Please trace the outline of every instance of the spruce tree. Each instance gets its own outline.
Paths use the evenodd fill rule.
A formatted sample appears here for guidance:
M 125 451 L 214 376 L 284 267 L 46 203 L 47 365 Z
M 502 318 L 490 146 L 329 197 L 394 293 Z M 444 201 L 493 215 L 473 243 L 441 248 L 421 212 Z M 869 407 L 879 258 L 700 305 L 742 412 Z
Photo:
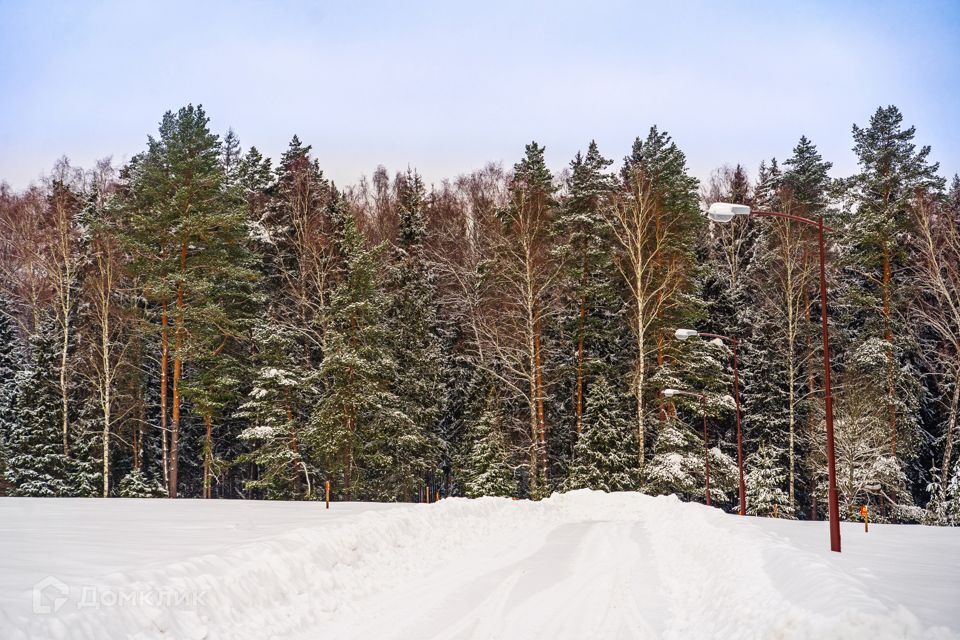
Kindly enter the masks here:
M 610 198 L 616 186 L 614 176 L 607 171 L 612 162 L 601 155 L 595 142 L 591 141 L 586 154 L 578 153 L 571 163 L 566 195 L 558 212 L 555 231 L 557 242 L 555 252 L 561 263 L 558 286 L 560 301 L 557 326 L 560 339 L 566 346 L 559 353 L 562 381 L 556 394 L 558 415 L 555 421 L 554 456 L 560 460 L 569 459 L 583 426 L 586 404 L 586 387 L 601 374 L 609 380 L 626 379 L 630 364 L 626 356 L 630 336 L 626 330 L 625 303 L 610 249 L 614 240 L 608 218 Z
M 127 498 L 153 498 L 162 497 L 166 494 L 163 488 L 157 481 L 151 479 L 143 472 L 139 470 L 133 470 L 123 477 L 120 481 L 117 490 L 117 496 Z
M 764 160 L 760 163 L 758 172 L 757 183 L 754 189 L 753 204 L 759 209 L 769 211 L 781 211 L 783 207 L 781 198 L 784 176 L 775 157 L 767 164 Z
M 960 458 L 954 465 L 951 479 L 946 489 L 943 509 L 944 517 L 942 524 L 946 524 L 952 526 L 960 526 Z
M 602 375 L 590 383 L 583 431 L 574 449 L 574 457 L 565 486 L 567 490 L 586 488 L 607 491 L 632 491 L 637 487 L 636 443 L 629 420 L 624 416 L 619 407 L 620 400 Z
M 10 456 L 6 472 L 8 481 L 13 485 L 12 495 L 54 497 L 70 494 L 68 461 L 62 450 L 61 423 L 62 406 L 57 384 L 60 342 L 56 324 L 50 319 L 39 324 L 37 332 L 30 340 L 30 357 L 27 367 L 16 374 L 15 422 L 9 438 Z
M 833 164 L 823 160 L 815 145 L 806 136 L 802 136 L 794 148 L 792 156 L 784 163 L 787 168 L 783 176 L 782 184 L 786 189 L 787 196 L 790 201 L 791 209 L 799 209 L 798 214 L 808 216 L 822 215 L 828 204 L 827 198 L 832 185 L 832 179 L 828 176 Z
M 244 419 L 247 425 L 240 434 L 240 440 L 250 448 L 241 460 L 255 463 L 258 471 L 256 477 L 246 482 L 247 488 L 263 491 L 266 497 L 286 499 L 310 497 L 313 492 L 310 462 L 304 451 L 302 414 L 305 402 L 311 398 L 311 373 L 303 368 L 302 348 L 295 334 L 282 326 L 267 322 L 254 330 L 253 340 L 256 348 L 252 386 L 236 414 L 238 418 Z
M 14 324 L 9 315 L 9 305 L 0 297 L 0 482 L 5 484 L 7 463 L 11 454 L 10 442 L 16 423 L 16 410 L 17 376 L 23 365 L 23 356 Z M 0 492 L 3 493 L 3 487 L 0 483 Z
M 391 354 L 386 315 L 387 300 L 380 286 L 378 255 L 382 248 L 368 249 L 345 199 L 337 197 L 332 214 L 338 225 L 338 250 L 343 259 L 342 279 L 332 293 L 330 308 L 330 322 L 325 338 L 325 356 L 319 371 L 324 392 L 310 419 L 309 434 L 311 446 L 320 453 L 323 467 L 340 495 L 348 499 L 396 500 L 413 498 L 426 469 L 423 455 L 427 444 L 421 432 L 403 410 L 403 403 L 392 389 L 398 367 Z
M 472 425 L 468 438 L 470 445 L 464 461 L 463 470 L 463 479 L 465 494 L 472 498 L 487 496 L 511 497 L 516 495 L 518 488 L 515 472 L 510 462 L 510 456 L 501 413 L 496 400 L 491 393 L 486 407 L 478 419 Z
M 786 480 L 786 475 L 783 470 L 783 451 L 766 443 L 761 443 L 758 449 L 747 460 L 746 486 L 747 510 L 748 515 L 767 517 L 793 518 L 794 514 L 787 493 L 783 488 Z
M 446 397 L 443 366 L 443 349 L 438 318 L 438 306 L 433 267 L 426 253 L 425 190 L 420 176 L 411 169 L 397 177 L 397 212 L 399 225 L 386 285 L 390 293 L 387 314 L 393 360 L 398 368 L 390 388 L 400 401 L 403 413 L 412 421 L 412 430 L 404 434 L 404 440 L 416 449 L 408 452 L 431 471 L 439 464 L 438 422 Z

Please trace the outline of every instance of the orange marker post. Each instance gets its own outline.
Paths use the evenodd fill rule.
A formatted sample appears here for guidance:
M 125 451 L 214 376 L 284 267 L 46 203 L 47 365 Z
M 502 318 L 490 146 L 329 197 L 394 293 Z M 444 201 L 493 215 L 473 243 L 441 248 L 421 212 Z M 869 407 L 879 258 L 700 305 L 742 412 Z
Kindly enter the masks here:
M 328 479 L 325 483 L 325 491 L 326 509 L 329 509 L 330 505 L 330 482 Z
M 868 532 L 869 518 L 869 511 L 867 505 L 862 505 L 860 511 L 860 515 L 863 517 L 865 526 L 865 533 Z

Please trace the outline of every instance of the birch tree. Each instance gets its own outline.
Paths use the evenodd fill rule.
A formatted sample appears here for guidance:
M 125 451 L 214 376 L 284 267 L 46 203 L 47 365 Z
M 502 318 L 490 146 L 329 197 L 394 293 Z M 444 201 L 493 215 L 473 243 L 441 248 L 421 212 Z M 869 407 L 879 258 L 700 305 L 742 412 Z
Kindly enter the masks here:
M 685 156 L 667 134 L 652 127 L 645 141 L 637 138 L 622 170 L 623 189 L 611 199 L 610 225 L 618 246 L 615 262 L 630 295 L 630 320 L 634 343 L 634 365 L 632 391 L 635 402 L 635 432 L 638 442 L 638 460 L 641 470 L 646 460 L 648 396 L 647 382 L 650 374 L 650 359 L 657 349 L 657 332 L 668 322 L 671 313 L 679 310 L 683 303 L 682 295 L 692 284 L 692 240 L 702 223 L 699 213 L 696 179 L 687 175 Z

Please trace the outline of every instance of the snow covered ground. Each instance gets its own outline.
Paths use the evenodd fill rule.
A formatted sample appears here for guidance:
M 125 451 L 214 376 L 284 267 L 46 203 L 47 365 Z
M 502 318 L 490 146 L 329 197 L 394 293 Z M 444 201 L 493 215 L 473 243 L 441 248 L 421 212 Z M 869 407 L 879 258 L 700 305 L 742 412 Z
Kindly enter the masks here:
M 843 525 L 843 554 L 829 553 L 826 523 L 742 518 L 672 498 L 582 491 L 535 503 L 500 499 L 450 499 L 434 505 L 333 504 L 328 512 L 318 503 L 164 500 L 0 499 L 0 638 L 171 638 L 182 639 L 301 638 L 306 639 L 379 638 L 947 638 L 960 637 L 960 530 L 874 524 L 867 535 L 860 524 Z

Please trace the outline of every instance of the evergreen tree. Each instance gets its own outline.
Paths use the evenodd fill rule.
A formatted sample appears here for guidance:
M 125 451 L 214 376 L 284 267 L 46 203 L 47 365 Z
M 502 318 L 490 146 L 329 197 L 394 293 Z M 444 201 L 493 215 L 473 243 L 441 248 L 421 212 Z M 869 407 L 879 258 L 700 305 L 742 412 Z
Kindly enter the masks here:
M 757 183 L 754 190 L 753 201 L 754 206 L 761 210 L 772 211 L 781 211 L 783 207 L 781 197 L 784 178 L 781 170 L 775 157 L 770 160 L 769 166 L 765 161 L 761 161 L 758 172 Z
M 725 201 L 737 204 L 748 204 L 750 201 L 750 184 L 745 169 L 739 164 L 737 164 L 732 174 L 729 189 L 729 197 L 725 198 Z
M 474 422 L 469 435 L 470 447 L 464 461 L 463 475 L 465 493 L 468 497 L 497 496 L 506 497 L 515 496 L 518 488 L 514 470 L 510 463 L 510 455 L 503 429 L 502 416 L 492 396 L 479 419 Z
M 400 401 L 402 411 L 412 422 L 412 430 L 404 434 L 404 440 L 416 449 L 409 454 L 421 459 L 420 463 L 432 471 L 439 463 L 437 429 L 446 394 L 443 383 L 443 347 L 440 334 L 434 274 L 424 246 L 426 231 L 424 186 L 418 173 L 410 170 L 398 176 L 396 184 L 399 230 L 387 284 L 390 295 L 387 317 L 393 353 L 392 358 L 398 367 L 391 388 Z
M 70 494 L 68 461 L 62 450 L 61 425 L 61 401 L 58 388 L 59 336 L 54 322 L 47 320 L 40 325 L 36 335 L 31 338 L 31 356 L 27 367 L 16 374 L 16 420 L 9 439 L 10 457 L 6 471 L 8 480 L 13 486 L 13 494 L 20 496 L 61 496 Z
M 71 398 L 82 399 L 82 403 L 77 403 L 77 412 L 70 425 L 74 433 L 71 455 L 66 463 L 67 479 L 67 495 L 74 497 L 98 497 L 103 495 L 103 469 L 102 465 L 103 445 L 103 435 L 100 409 L 97 399 L 92 395 L 86 395 L 79 391 L 82 385 L 75 383 L 71 385 Z
M 789 219 L 773 218 L 764 221 L 762 236 L 756 245 L 755 264 L 750 280 L 751 294 L 746 306 L 752 316 L 752 335 L 748 340 L 746 363 L 747 403 L 751 440 L 758 438 L 786 452 L 788 498 L 791 508 L 797 507 L 798 487 L 808 486 L 801 474 L 807 467 L 805 442 L 811 436 L 813 415 L 809 403 L 818 399 L 816 383 L 822 368 L 818 365 L 819 325 L 812 313 L 812 301 L 817 299 L 818 281 L 816 270 L 818 250 L 814 233 L 808 226 Z M 779 191 L 773 198 L 783 213 L 814 218 L 827 214 L 831 183 L 828 173 L 832 165 L 822 159 L 816 147 L 803 135 L 785 164 L 787 169 L 779 182 Z M 766 433 L 760 433 L 755 427 L 762 427 Z
M 567 490 L 586 488 L 608 491 L 633 491 L 637 487 L 636 467 L 636 440 L 632 435 L 631 425 L 619 410 L 619 401 L 613 390 L 604 377 L 599 377 L 590 384 L 584 428 L 574 450 L 574 459 L 565 485 Z
M 8 315 L 9 307 L 4 300 L 0 299 L 0 483 L 6 476 L 7 462 L 11 454 L 10 447 L 10 441 L 16 425 L 17 411 L 16 393 L 17 389 L 17 376 L 21 369 L 23 356 L 19 344 L 19 339 L 12 321 Z
M 117 495 L 121 497 L 130 498 L 151 498 L 162 497 L 166 494 L 160 483 L 150 479 L 145 473 L 139 470 L 133 470 L 122 478 L 118 486 Z
M 160 308 L 160 331 L 172 359 L 169 481 L 171 498 L 176 496 L 179 486 L 181 412 L 185 394 L 204 404 L 202 417 L 209 436 L 201 439 L 208 450 L 215 403 L 211 399 L 227 380 L 212 371 L 227 364 L 230 349 L 235 349 L 244 321 L 250 317 L 253 288 L 257 275 L 247 242 L 245 213 L 230 183 L 222 160 L 223 144 L 209 129 L 209 119 L 202 107 L 191 105 L 163 115 L 158 138 L 149 137 L 147 150 L 135 158 L 130 167 L 130 201 L 131 223 L 126 239 L 135 252 L 133 268 L 143 281 L 146 298 Z
M 960 458 L 954 465 L 951 479 L 945 492 L 944 509 L 944 519 L 943 524 L 947 524 L 951 526 L 960 526 Z
M 333 215 L 338 224 L 338 245 L 344 262 L 342 279 L 333 291 L 330 308 L 330 322 L 325 339 L 325 357 L 319 371 L 325 390 L 309 421 L 310 443 L 322 456 L 323 466 L 338 488 L 339 494 L 348 499 L 375 499 L 386 500 L 409 499 L 415 494 L 426 469 L 423 455 L 426 444 L 421 432 L 402 409 L 402 400 L 392 391 L 397 367 L 390 351 L 386 317 L 387 300 L 380 286 L 378 255 L 380 247 L 368 250 L 345 200 L 340 197 L 335 201 Z
M 246 482 L 247 488 L 263 490 L 266 496 L 285 499 L 311 496 L 312 484 L 309 461 L 303 449 L 303 425 L 300 418 L 306 400 L 311 397 L 310 372 L 303 370 L 301 349 L 296 336 L 281 326 L 268 323 L 254 329 L 254 342 L 256 349 L 253 383 L 245 402 L 238 408 L 237 417 L 244 419 L 249 425 L 240 434 L 240 439 L 250 447 L 250 452 L 242 457 L 242 461 L 249 460 L 257 465 L 258 472 L 256 477 Z
M 790 202 L 790 208 L 799 208 L 799 215 L 815 216 L 823 213 L 828 204 L 827 199 L 832 183 L 828 173 L 832 167 L 832 163 L 823 160 L 815 145 L 806 136 L 802 136 L 793 150 L 793 155 L 784 163 L 788 167 L 783 176 L 782 182 Z
M 748 515 L 767 517 L 794 518 L 787 492 L 783 490 L 786 478 L 783 468 L 782 451 L 762 442 L 756 452 L 747 458 L 746 486 L 747 510 Z
M 912 260 L 910 239 L 916 223 L 911 210 L 918 193 L 939 193 L 946 182 L 937 175 L 938 164 L 929 162 L 930 148 L 914 145 L 915 128 L 903 128 L 903 116 L 895 106 L 879 107 L 865 128 L 853 127 L 854 148 L 861 170 L 848 181 L 848 205 L 843 217 L 844 249 L 840 257 L 844 270 L 835 296 L 843 301 L 838 337 L 843 355 L 840 366 L 856 370 L 853 376 L 860 378 L 868 371 L 873 383 L 868 386 L 849 384 L 841 377 L 844 388 L 859 386 L 886 410 L 887 452 L 903 470 L 918 476 L 923 470 L 917 463 L 918 448 L 924 436 L 920 430 L 920 373 L 917 368 L 918 336 L 905 313 L 911 293 L 905 275 Z M 843 394 L 838 399 L 838 404 L 859 403 L 860 399 Z M 883 355 L 882 366 L 876 367 L 879 354 Z
M 559 339 L 568 346 L 561 351 L 559 366 L 563 382 L 559 385 L 553 454 L 556 459 L 563 460 L 571 457 L 573 447 L 582 430 L 586 406 L 586 388 L 594 378 L 603 376 L 610 380 L 624 379 L 630 364 L 624 356 L 630 339 L 625 328 L 625 305 L 610 250 L 614 240 L 607 216 L 611 196 L 616 186 L 614 178 L 607 170 L 612 163 L 601 155 L 595 142 L 591 141 L 586 154 L 578 153 L 571 163 L 566 197 L 558 211 L 555 232 L 558 239 L 555 251 L 561 263 L 558 291 L 560 299 L 558 318 Z

